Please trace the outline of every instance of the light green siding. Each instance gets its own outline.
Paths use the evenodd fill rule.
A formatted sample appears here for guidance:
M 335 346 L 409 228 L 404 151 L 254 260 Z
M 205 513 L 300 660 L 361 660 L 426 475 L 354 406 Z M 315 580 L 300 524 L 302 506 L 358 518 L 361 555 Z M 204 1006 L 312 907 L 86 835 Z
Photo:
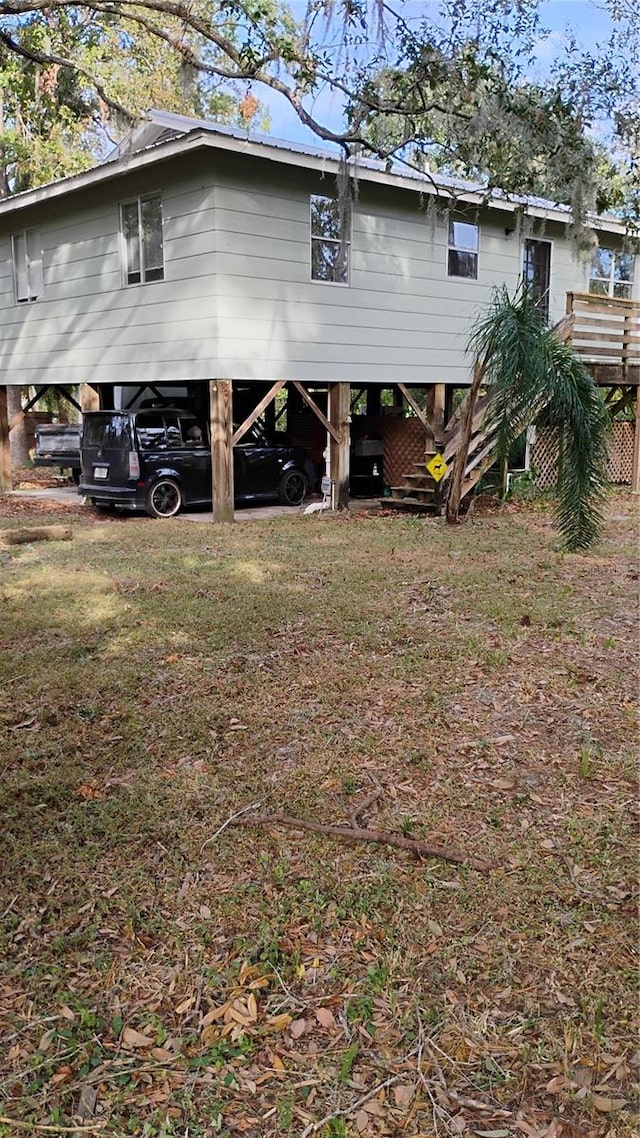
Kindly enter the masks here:
M 119 203 L 160 186 L 158 170 L 152 184 L 129 179 L 90 195 L 70 197 L 50 210 L 33 210 L 13 228 L 5 217 L 0 238 L 0 381 L 19 384 L 101 382 L 150 382 L 173 379 L 209 378 L 216 370 L 213 197 L 212 185 L 174 171 L 162 189 L 166 280 L 131 287 L 123 284 L 119 242 Z M 38 225 L 42 233 L 45 294 L 34 303 L 16 304 L 14 299 L 10 235 L 14 229 Z
M 158 165 L 145 174 L 127 175 L 103 186 L 34 207 L 13 226 L 9 215 L 0 220 L 0 382 L 28 384 L 59 382 L 153 383 L 214 378 L 392 383 L 464 385 L 470 379 L 466 345 L 473 319 L 490 298 L 492 287 L 503 283 L 514 290 L 521 272 L 523 240 L 508 212 L 482 210 L 477 281 L 447 277 L 447 217 L 427 215 L 419 194 L 361 182 L 353 213 L 349 286 L 311 281 L 309 194 L 335 192 L 334 178 L 232 154 L 203 152 L 182 161 Z M 119 242 L 119 202 L 160 189 L 164 200 L 165 281 L 129 287 L 123 286 Z M 45 294 L 33 304 L 14 303 L 10 233 L 37 224 L 43 235 Z M 551 241 L 551 317 L 563 315 L 567 290 L 585 290 L 588 278 L 586 265 L 575 260 L 563 227 L 556 224 L 531 234 Z

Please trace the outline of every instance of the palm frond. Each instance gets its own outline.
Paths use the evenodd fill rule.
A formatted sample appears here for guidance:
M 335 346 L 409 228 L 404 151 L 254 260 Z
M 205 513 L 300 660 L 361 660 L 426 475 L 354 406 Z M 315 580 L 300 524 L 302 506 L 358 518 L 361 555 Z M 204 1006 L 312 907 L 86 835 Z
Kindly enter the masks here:
M 554 344 L 554 368 L 555 390 L 548 404 L 548 417 L 558 434 L 558 459 L 556 519 L 568 550 L 583 550 L 589 548 L 597 539 L 602 529 L 604 504 L 608 486 L 607 469 L 610 416 L 601 393 L 588 372 L 567 345 Z
M 488 390 L 486 422 L 495 437 L 497 458 L 505 461 L 525 426 L 535 417 L 535 410 L 547 401 L 547 388 L 549 369 L 549 339 L 544 335 L 545 325 L 538 309 L 525 289 L 520 289 L 511 297 L 505 285 L 495 290 L 488 309 L 476 325 L 470 340 L 470 349 L 476 359 L 487 358 L 487 364 L 485 376 Z
M 497 459 L 506 460 L 518 437 L 544 410 L 548 422 L 557 432 L 559 453 L 558 466 L 556 519 L 567 550 L 585 550 L 596 540 L 601 530 L 607 482 L 606 474 L 609 416 L 600 391 L 589 374 L 567 344 L 559 342 L 545 322 L 529 293 L 522 287 L 512 296 L 504 285 L 494 291 L 489 307 L 477 323 L 470 339 L 470 349 L 476 362 L 484 360 L 488 397 L 485 423 L 495 439 Z

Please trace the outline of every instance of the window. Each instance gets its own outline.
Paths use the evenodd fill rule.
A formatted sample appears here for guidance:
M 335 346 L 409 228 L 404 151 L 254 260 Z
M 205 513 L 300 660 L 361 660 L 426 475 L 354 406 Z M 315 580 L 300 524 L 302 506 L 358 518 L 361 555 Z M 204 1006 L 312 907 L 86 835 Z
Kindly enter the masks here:
M 180 417 L 179 421 L 178 430 L 180 442 L 175 445 L 186 445 L 191 448 L 198 447 L 207 446 L 205 432 L 197 421 L 192 415 L 187 417 Z M 168 432 L 172 428 L 168 428 Z
M 41 236 L 40 231 L 35 228 L 12 236 L 12 250 L 16 301 L 20 303 L 34 301 L 43 294 L 44 290 Z
M 97 412 L 88 414 L 83 417 L 83 445 L 87 447 L 131 449 L 129 425 L 129 417 L 126 413 L 118 412 L 108 413 Z
M 620 298 L 631 298 L 634 272 L 634 255 L 601 247 L 596 250 L 593 257 L 590 273 L 589 286 L 589 293 Z
M 169 447 L 178 448 L 184 445 L 183 437 L 180 425 L 177 415 L 169 415 L 165 414 L 164 420 L 167 438 L 167 444 Z
M 126 284 L 135 284 L 164 280 L 163 225 L 161 195 L 154 195 L 121 205 L 121 223 L 124 247 L 125 279 Z
M 350 232 L 350 209 L 346 206 L 345 215 L 341 218 L 339 205 L 337 199 L 318 195 L 311 195 L 311 280 L 340 284 L 349 284 Z
M 166 448 L 167 440 L 163 416 L 153 412 L 148 413 L 139 413 L 136 417 L 136 432 L 139 446 L 141 450 L 151 450 L 159 447 Z
M 460 277 L 470 279 L 477 279 L 478 271 L 479 227 L 475 224 L 459 220 L 449 219 L 447 275 L 451 277 Z
M 536 306 L 546 321 L 549 316 L 549 304 L 551 272 L 551 244 L 544 240 L 528 239 L 524 241 L 523 258 L 523 279 L 530 298 Z

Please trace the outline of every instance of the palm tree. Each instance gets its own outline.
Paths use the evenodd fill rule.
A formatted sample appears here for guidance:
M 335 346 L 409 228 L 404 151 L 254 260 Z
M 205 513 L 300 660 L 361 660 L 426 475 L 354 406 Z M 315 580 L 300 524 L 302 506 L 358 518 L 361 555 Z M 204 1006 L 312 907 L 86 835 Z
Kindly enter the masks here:
M 462 440 L 452 475 L 447 510 L 448 521 L 457 521 L 461 486 L 466 462 L 465 443 L 466 418 L 470 422 L 481 385 L 487 388 L 485 430 L 494 436 L 496 458 L 505 462 L 515 442 L 527 426 L 542 416 L 555 431 L 558 444 L 558 459 L 556 520 L 566 548 L 571 551 L 588 549 L 598 538 L 602 525 L 602 512 L 607 489 L 606 473 L 610 419 L 601 392 L 579 359 L 553 329 L 547 325 L 530 294 L 522 287 L 512 297 L 505 286 L 495 289 L 488 309 L 480 317 L 469 340 L 474 362 L 474 378 L 461 426 Z

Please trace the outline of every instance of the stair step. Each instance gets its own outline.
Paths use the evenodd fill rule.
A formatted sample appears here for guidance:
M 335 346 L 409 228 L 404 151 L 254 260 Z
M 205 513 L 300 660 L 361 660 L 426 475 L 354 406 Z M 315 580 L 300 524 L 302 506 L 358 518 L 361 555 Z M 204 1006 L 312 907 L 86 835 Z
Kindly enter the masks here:
M 433 477 L 427 472 L 424 470 L 421 472 L 411 473 L 407 473 L 403 475 L 406 482 L 421 481 L 419 480 L 426 481 L 433 485 L 434 481 Z
M 391 487 L 392 494 L 398 493 L 404 496 L 416 496 L 422 500 L 426 496 L 430 501 L 434 496 L 434 490 L 430 487 L 421 487 L 413 485 L 403 484 L 403 485 Z
M 411 465 L 415 468 L 416 474 L 410 476 L 416 477 L 420 472 L 425 476 L 428 477 L 432 477 L 432 475 L 426 470 L 426 466 L 425 462 L 417 463 L 415 462 Z M 448 459 L 446 464 L 450 467 L 452 463 L 453 459 Z M 427 456 L 429 460 L 436 456 Z

